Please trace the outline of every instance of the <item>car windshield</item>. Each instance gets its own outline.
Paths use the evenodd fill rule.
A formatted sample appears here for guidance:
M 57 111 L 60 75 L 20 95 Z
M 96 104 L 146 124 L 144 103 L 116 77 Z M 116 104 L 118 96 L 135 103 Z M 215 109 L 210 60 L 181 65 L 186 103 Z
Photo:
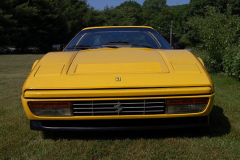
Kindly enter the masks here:
M 150 48 L 157 49 L 171 49 L 171 48 L 167 42 L 155 31 L 151 29 L 147 28 L 130 28 L 125 27 L 127 28 L 106 28 L 90 29 L 82 31 L 68 44 L 64 51 L 84 50 L 86 49 L 107 48 L 111 48 L 132 47 Z

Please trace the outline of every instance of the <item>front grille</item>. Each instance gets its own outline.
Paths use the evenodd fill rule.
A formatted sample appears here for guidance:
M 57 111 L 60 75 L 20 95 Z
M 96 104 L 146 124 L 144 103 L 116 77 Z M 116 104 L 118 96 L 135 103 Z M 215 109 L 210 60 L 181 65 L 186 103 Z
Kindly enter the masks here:
M 145 99 L 143 100 L 119 100 L 89 101 L 74 101 L 73 104 L 73 115 L 76 116 L 89 116 L 108 115 L 143 115 L 160 114 L 164 114 L 166 110 L 165 100 L 163 99 Z

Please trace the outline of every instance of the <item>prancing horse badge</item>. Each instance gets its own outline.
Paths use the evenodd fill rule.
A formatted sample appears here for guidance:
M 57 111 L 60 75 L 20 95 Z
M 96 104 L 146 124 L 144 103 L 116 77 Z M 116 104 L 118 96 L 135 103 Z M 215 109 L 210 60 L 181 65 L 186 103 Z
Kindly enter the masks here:
M 121 77 L 116 77 L 115 80 L 117 81 L 121 81 Z

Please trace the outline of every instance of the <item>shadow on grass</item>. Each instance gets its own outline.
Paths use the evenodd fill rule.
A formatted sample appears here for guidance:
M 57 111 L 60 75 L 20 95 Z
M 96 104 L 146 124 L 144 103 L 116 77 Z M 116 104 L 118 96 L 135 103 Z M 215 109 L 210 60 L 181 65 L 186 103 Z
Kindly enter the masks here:
M 207 136 L 208 137 L 217 137 L 225 135 L 229 133 L 231 128 L 231 126 L 229 122 L 227 117 L 223 114 L 223 110 L 221 107 L 214 105 L 214 106 L 209 118 L 210 122 L 209 126 L 204 128 L 196 128 L 178 129 L 156 130 L 131 131 L 79 131 L 75 132 L 69 131 L 63 132 L 59 131 L 57 132 L 51 131 L 43 132 L 43 138 L 46 139 L 51 139 L 56 140 L 60 139 L 77 140 L 75 139 L 84 140 L 106 140 L 129 139 L 159 139 L 168 138 L 181 137 L 194 138 Z

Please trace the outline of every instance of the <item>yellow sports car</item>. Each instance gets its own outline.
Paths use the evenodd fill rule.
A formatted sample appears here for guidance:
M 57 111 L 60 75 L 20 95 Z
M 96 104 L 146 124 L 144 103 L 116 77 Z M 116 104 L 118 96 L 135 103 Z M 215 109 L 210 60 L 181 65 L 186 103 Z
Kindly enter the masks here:
M 84 29 L 76 35 L 62 51 L 57 51 L 61 49 L 61 45 L 54 45 L 53 48 L 56 51 L 48 53 L 39 60 L 36 60 L 29 75 L 24 84 L 21 97 L 24 110 L 30 122 L 30 128 L 34 130 L 121 130 L 144 129 L 156 129 L 189 127 L 204 126 L 208 125 L 208 117 L 212 109 L 214 96 L 215 95 L 212 81 L 205 68 L 202 60 L 186 50 L 178 50 L 172 49 L 168 43 L 151 27 L 127 26 L 110 26 L 106 27 L 93 27 Z

